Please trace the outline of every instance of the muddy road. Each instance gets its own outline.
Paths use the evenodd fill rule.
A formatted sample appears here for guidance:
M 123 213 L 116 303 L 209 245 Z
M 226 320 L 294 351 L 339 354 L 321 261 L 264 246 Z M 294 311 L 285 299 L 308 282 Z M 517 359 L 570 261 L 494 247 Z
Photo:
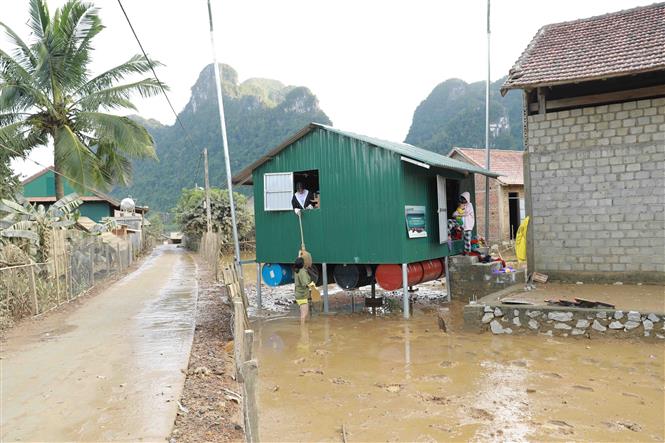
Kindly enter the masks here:
M 447 335 L 438 330 L 435 313 L 418 310 L 409 322 L 395 316 L 375 317 L 365 314 L 344 314 L 316 318 L 303 329 L 295 318 L 270 319 L 255 324 L 260 370 L 259 400 L 261 415 L 261 438 L 266 441 L 341 441 L 343 425 L 348 441 L 659 441 L 665 440 L 664 419 L 664 346 L 660 343 L 606 339 L 592 340 L 533 336 L 495 337 L 489 334 L 479 335 L 461 331 L 461 316 L 449 315 Z M 454 304 L 449 312 L 461 311 L 461 305 Z
M 175 416 L 184 378 L 181 369 L 186 369 L 191 346 L 197 295 L 196 268 L 192 258 L 186 252 L 173 246 L 160 246 L 135 271 L 111 285 L 96 296 L 84 301 L 80 307 L 53 313 L 41 320 L 24 323 L 11 332 L 2 346 L 1 402 L 0 435 L 2 441 L 162 441 L 169 435 Z

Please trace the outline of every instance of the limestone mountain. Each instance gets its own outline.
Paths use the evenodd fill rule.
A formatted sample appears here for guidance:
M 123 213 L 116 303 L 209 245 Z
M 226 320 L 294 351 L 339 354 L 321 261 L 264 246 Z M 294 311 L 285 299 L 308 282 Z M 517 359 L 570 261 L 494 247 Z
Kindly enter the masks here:
M 211 186 L 225 187 L 226 180 L 213 67 L 211 63 L 203 69 L 192 89 L 191 98 L 179 116 L 191 139 L 186 135 L 176 121 L 173 125 L 164 125 L 154 120 L 147 120 L 137 116 L 132 117 L 144 124 L 155 140 L 159 162 L 149 161 L 138 161 L 133 163 L 133 184 L 128 188 L 115 189 L 114 194 L 118 196 L 132 195 L 139 204 L 147 205 L 158 211 L 167 211 L 175 206 L 182 188 L 191 188 L 196 183 L 203 185 L 203 164 L 201 153 L 204 147 L 208 148 Z M 331 125 L 330 119 L 319 107 L 317 98 L 308 88 L 300 86 L 286 86 L 277 80 L 253 78 L 239 84 L 236 71 L 224 64 L 222 84 L 232 173 L 237 172 L 269 151 L 288 136 L 313 121 Z
M 469 83 L 459 79 L 449 79 L 436 86 L 425 100 L 416 108 L 406 142 L 421 147 L 446 155 L 454 146 L 467 147 L 485 147 L 485 81 Z M 492 148 L 511 149 L 523 149 L 522 124 L 522 95 L 516 91 L 510 91 L 505 97 L 501 97 L 499 90 L 506 78 L 502 78 L 490 84 L 490 144 Z

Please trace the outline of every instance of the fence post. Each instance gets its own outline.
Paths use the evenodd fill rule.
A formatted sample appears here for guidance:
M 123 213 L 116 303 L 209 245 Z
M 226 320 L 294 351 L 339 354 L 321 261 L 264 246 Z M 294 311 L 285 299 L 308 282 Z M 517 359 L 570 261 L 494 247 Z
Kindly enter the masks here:
M 244 347 L 243 348 L 244 328 L 244 309 L 242 301 L 238 300 L 234 300 L 234 355 L 237 377 L 240 381 L 242 378 L 241 370 L 242 359 Z
M 122 272 L 122 260 L 121 256 L 120 241 L 118 240 L 116 244 L 116 248 L 118 265 L 118 272 Z
M 89 274 L 89 278 L 90 286 L 91 288 L 94 284 L 94 244 L 91 244 L 91 245 L 88 252 L 90 265 Z
M 30 282 L 32 293 L 32 301 L 33 315 L 35 315 L 39 313 L 39 308 L 36 287 L 36 285 L 34 269 L 34 265 L 30 265 Z
M 102 247 L 104 248 L 106 257 L 106 277 L 110 276 L 111 268 L 111 255 L 109 250 L 109 246 L 105 244 L 102 241 Z
M 57 256 L 56 254 L 53 258 L 54 270 L 54 276 L 56 285 L 56 289 L 57 305 L 61 304 L 60 303 L 60 287 L 59 274 L 59 270 Z
M 253 357 L 253 345 L 254 331 L 250 329 L 244 330 L 243 355 L 243 362 L 250 361 Z
M 256 397 L 256 382 L 258 374 L 258 364 L 257 360 L 253 359 L 243 363 L 241 369 L 243 380 L 243 411 L 245 430 L 246 441 L 250 443 L 260 442 L 259 433 L 258 411 Z

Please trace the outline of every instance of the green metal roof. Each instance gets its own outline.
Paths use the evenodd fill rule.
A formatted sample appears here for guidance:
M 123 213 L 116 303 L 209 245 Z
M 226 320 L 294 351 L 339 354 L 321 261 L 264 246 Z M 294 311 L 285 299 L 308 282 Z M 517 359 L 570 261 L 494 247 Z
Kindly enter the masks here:
M 405 143 L 392 142 L 338 129 L 333 127 L 317 123 L 311 123 L 269 152 L 233 177 L 233 184 L 252 184 L 252 171 L 269 160 L 281 151 L 306 135 L 316 129 L 321 129 L 365 142 L 372 145 L 391 151 L 408 158 L 431 166 L 458 171 L 466 173 L 476 173 L 496 178 L 501 175 L 482 168 L 424 149 Z

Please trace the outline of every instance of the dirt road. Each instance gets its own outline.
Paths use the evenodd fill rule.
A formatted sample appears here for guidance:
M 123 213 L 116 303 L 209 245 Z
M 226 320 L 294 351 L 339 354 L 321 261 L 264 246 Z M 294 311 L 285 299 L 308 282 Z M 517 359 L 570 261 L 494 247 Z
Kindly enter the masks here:
M 192 340 L 197 294 L 196 267 L 191 257 L 183 250 L 170 246 L 161 246 L 137 269 L 76 309 L 66 309 L 43 320 L 22 325 L 10 334 L 2 347 L 0 439 L 4 441 L 164 441 L 169 434 L 176 414 L 184 377 L 181 369 L 186 369 Z

